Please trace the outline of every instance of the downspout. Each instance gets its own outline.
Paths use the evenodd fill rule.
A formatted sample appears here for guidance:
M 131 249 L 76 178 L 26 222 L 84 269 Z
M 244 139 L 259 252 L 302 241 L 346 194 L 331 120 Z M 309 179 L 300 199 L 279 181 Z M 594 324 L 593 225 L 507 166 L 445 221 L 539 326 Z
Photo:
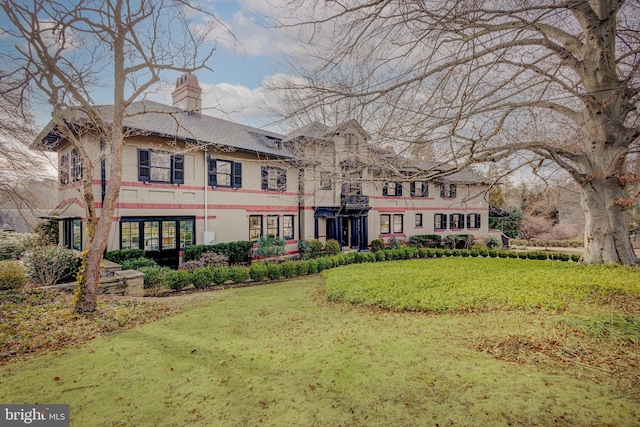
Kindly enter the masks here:
M 208 233 L 208 150 L 206 146 L 205 146 L 203 151 L 204 155 L 204 168 L 203 166 L 204 173 L 204 180 L 203 184 L 204 190 L 204 233 Z M 204 234 L 203 235 L 203 244 L 204 242 Z

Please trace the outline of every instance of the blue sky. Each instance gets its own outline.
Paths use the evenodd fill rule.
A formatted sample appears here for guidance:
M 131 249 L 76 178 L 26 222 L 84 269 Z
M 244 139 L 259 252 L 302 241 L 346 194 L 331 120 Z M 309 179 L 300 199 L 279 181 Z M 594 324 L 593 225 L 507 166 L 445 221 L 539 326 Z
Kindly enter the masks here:
M 230 37 L 228 31 L 220 27 L 212 33 L 216 40 L 216 50 L 208 65 L 214 71 L 203 70 L 196 72 L 203 91 L 203 108 L 206 114 L 276 131 L 280 130 L 279 126 L 273 122 L 277 119 L 264 113 L 263 109 L 266 97 L 263 87 L 265 80 L 277 74 L 286 72 L 286 67 L 281 52 L 290 48 L 291 42 L 268 25 L 268 19 L 260 14 L 268 13 L 266 0 L 200 0 L 200 6 L 213 13 L 235 35 L 235 40 Z M 172 91 L 177 75 L 168 73 L 162 76 L 163 82 L 160 90 L 148 95 L 148 99 L 170 104 Z M 34 105 L 38 126 L 44 126 L 50 118 L 51 106 L 44 104 Z M 112 102 L 111 94 L 108 87 L 93 93 L 96 103 L 107 104 Z M 0 13 L 0 28 L 6 25 L 4 14 Z M 3 38 L 0 31 L 0 40 Z

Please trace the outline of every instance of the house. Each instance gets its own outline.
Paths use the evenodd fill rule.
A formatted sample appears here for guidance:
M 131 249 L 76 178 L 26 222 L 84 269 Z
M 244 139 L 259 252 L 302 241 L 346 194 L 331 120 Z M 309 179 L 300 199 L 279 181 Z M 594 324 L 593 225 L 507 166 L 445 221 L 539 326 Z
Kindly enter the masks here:
M 344 247 L 366 250 L 373 239 L 405 238 L 415 234 L 459 234 L 488 235 L 488 205 L 483 196 L 488 187 L 482 178 L 465 171 L 437 179 L 429 179 L 424 171 L 433 171 L 432 165 L 418 163 L 372 145 L 367 134 L 356 121 L 350 121 L 331 128 L 319 123 L 312 123 L 287 135 L 282 135 L 200 114 L 201 90 L 194 75 L 186 74 L 178 78 L 173 95 L 173 106 L 147 101 L 134 102 L 127 111 L 121 191 L 106 251 L 139 248 L 161 263 L 175 267 L 179 265 L 184 248 L 190 245 L 243 240 L 255 240 L 262 235 L 285 238 L 287 253 L 296 253 L 299 239 L 337 239 Z M 32 144 L 59 153 L 59 204 L 49 217 L 60 221 L 60 243 L 77 250 L 84 248 L 86 215 L 81 183 L 82 175 L 92 172 L 92 186 L 99 215 L 109 177 L 108 157 L 92 129 L 82 136 L 83 146 L 92 159 L 92 165 L 83 165 L 78 152 L 65 140 L 52 121 L 43 130 Z M 111 112 L 110 105 L 99 108 L 101 116 L 108 122 Z M 81 122 L 82 114 L 70 116 L 68 123 Z

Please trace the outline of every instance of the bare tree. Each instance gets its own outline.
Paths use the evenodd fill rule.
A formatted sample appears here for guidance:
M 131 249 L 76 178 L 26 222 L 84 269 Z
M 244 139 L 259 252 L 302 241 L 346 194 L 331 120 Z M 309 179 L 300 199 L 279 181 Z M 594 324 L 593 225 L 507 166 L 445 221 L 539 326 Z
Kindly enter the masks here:
M 53 167 L 49 158 L 28 148 L 35 135 L 33 118 L 29 111 L 26 107 L 28 103 L 28 96 L 20 82 L 8 77 L 0 81 L 0 210 L 7 210 L 5 220 L 9 217 L 16 221 L 13 228 L 20 229 L 35 225 L 34 221 L 38 213 L 38 209 L 46 206 L 46 200 L 39 191 L 45 182 L 49 187 L 52 182 Z M 5 75 L 0 69 L 0 75 Z
M 579 185 L 586 222 L 584 263 L 639 263 L 630 243 L 628 209 L 633 203 L 627 188 L 639 178 L 627 168 L 628 157 L 640 149 L 640 117 L 638 113 L 640 86 L 640 5 L 622 0 L 546 0 L 536 1 L 452 0 L 440 2 L 426 1 L 364 0 L 351 2 L 292 0 L 285 2 L 283 16 L 312 16 L 301 20 L 282 18 L 279 27 L 297 30 L 296 37 L 306 41 L 305 63 L 297 67 L 297 77 L 279 84 L 307 117 L 335 106 L 357 105 L 356 110 L 375 113 L 365 126 L 375 137 L 410 146 L 416 141 L 436 148 L 432 150 L 459 170 L 475 163 L 496 161 L 514 156 L 541 169 L 548 165 L 558 165 Z
M 86 206 L 88 250 L 83 259 L 82 272 L 78 281 L 76 312 L 90 312 L 96 310 L 101 258 L 106 246 L 119 194 L 121 182 L 123 145 L 127 130 L 123 128 L 123 122 L 130 114 L 126 108 L 160 80 L 160 73 L 166 70 L 184 72 L 205 68 L 213 52 L 213 46 L 203 40 L 216 20 L 213 16 L 207 16 L 208 21 L 193 27 L 189 19 L 193 12 L 202 12 L 186 0 L 97 0 L 32 2 L 15 0 L 1 0 L 0 6 L 10 24 L 4 31 L 16 43 L 3 53 L 3 63 L 16 66 L 8 73 L 15 79 L 22 80 L 53 107 L 53 123 L 61 139 L 68 140 L 79 153 L 82 163 L 80 190 Z M 109 180 L 99 213 L 96 207 L 96 196 L 91 188 L 94 168 L 104 157 L 108 160 Z M 107 113 L 94 101 L 95 91 L 101 87 L 109 88 L 114 103 Z M 103 142 L 103 147 L 97 160 L 85 143 L 87 134 L 91 134 L 93 140 Z

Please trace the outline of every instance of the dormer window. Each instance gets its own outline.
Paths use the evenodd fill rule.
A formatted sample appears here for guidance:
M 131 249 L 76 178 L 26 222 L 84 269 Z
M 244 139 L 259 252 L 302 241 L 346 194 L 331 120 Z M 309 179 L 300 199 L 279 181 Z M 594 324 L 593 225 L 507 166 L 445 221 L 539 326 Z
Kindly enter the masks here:
M 452 199 L 456 198 L 457 189 L 456 184 L 452 183 L 442 183 L 440 189 L 440 194 L 441 198 Z

